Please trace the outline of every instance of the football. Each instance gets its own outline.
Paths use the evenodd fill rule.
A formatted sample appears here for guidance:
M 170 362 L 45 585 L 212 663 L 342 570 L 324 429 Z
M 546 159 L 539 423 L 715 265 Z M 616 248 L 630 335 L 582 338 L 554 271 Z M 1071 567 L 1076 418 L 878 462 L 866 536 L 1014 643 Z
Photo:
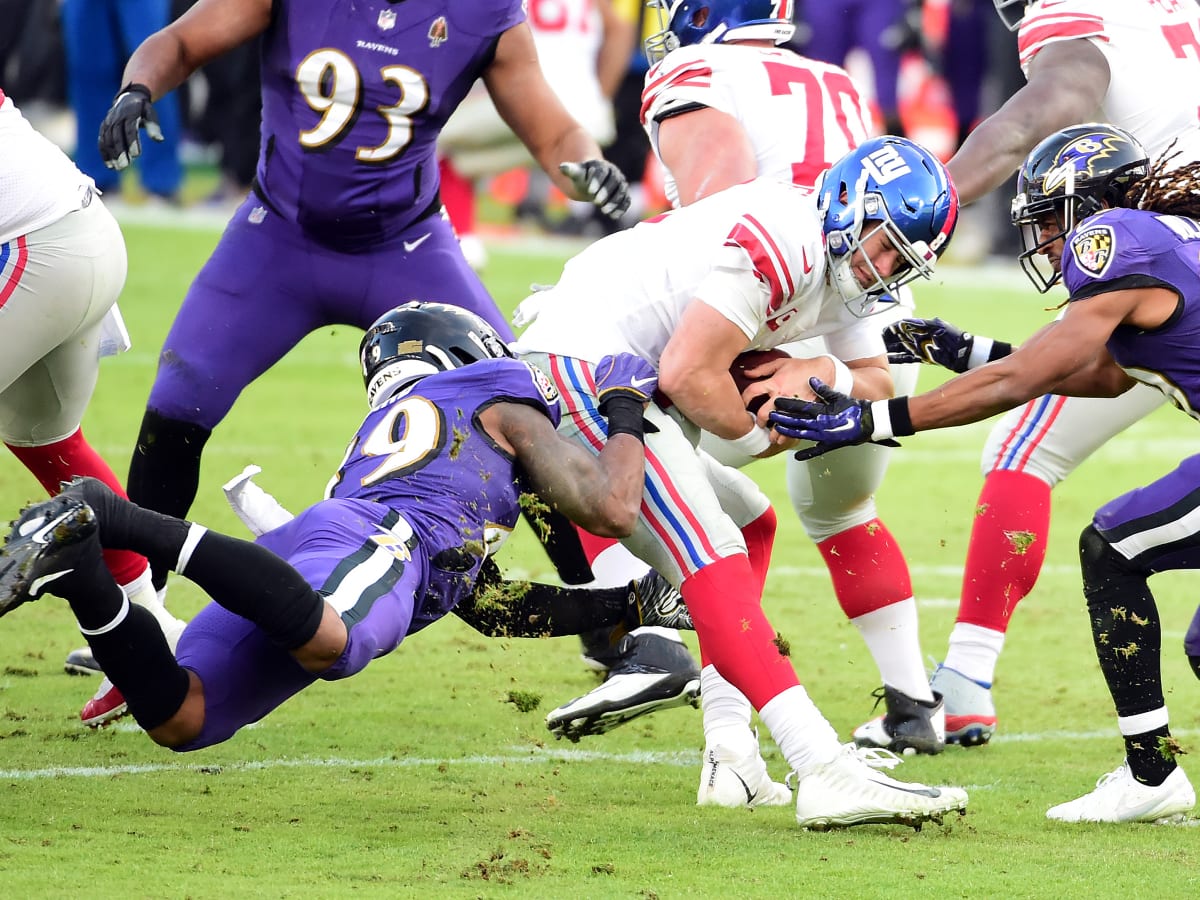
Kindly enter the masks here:
M 746 369 L 753 369 L 769 361 L 789 357 L 785 351 L 777 349 L 753 350 L 739 354 L 735 359 L 730 371 L 739 392 L 743 392 L 750 384 L 763 379 L 749 377 L 746 373 Z M 766 398 L 760 397 L 750 403 L 747 407 L 748 411 L 754 413 Z

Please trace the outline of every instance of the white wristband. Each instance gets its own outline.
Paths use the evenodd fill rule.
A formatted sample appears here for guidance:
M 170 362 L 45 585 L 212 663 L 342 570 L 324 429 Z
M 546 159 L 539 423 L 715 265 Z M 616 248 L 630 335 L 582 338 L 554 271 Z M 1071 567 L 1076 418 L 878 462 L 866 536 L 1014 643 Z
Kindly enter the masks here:
M 833 363 L 835 372 L 834 380 L 831 386 L 840 393 L 850 395 L 854 387 L 854 377 L 851 371 L 843 361 L 831 355 L 824 356 Z
M 871 411 L 873 422 L 873 428 L 871 434 L 866 436 L 872 441 L 894 438 L 890 413 L 889 400 L 884 399 L 871 402 Z
M 995 341 L 991 338 L 975 335 L 972 340 L 972 347 L 967 359 L 967 368 L 972 369 L 983 365 L 988 362 Z
M 764 428 L 756 424 L 748 432 L 740 437 L 729 442 L 732 447 L 745 455 L 754 457 L 771 447 L 769 432 Z

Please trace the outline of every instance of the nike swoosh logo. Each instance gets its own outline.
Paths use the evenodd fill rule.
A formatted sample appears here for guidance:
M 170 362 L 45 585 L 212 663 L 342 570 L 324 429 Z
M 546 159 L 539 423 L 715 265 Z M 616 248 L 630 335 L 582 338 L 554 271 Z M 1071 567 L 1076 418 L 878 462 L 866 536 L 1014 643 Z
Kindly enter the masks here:
M 630 383 L 631 387 L 640 388 L 641 386 L 653 383 L 656 379 L 653 377 L 648 377 L 646 378 L 631 378 Z
M 751 805 L 756 796 L 750 789 L 742 777 L 735 770 L 730 769 L 741 784 L 746 794 L 747 801 L 747 805 Z
M 20 527 L 19 532 L 22 536 L 29 536 L 32 542 L 43 545 L 48 544 L 47 537 L 52 530 L 68 518 L 75 514 L 75 510 L 68 510 L 48 522 L 44 522 L 39 528 L 37 520 L 31 520 L 26 522 Z
M 427 239 L 431 237 L 431 232 L 428 232 L 413 241 L 404 241 L 403 246 L 406 253 L 411 253 L 422 245 Z
M 802 248 L 802 259 L 803 271 L 805 275 L 809 274 L 812 271 L 813 267 L 808 258 L 806 248 Z
M 36 597 L 40 595 L 44 586 L 74 571 L 74 568 L 48 574 L 35 579 L 30 585 L 29 592 L 30 597 Z
M 886 783 L 876 781 L 880 786 L 908 793 L 914 795 L 932 798 L 937 798 L 941 796 L 940 790 L 935 787 L 931 787 L 915 788 L 903 782 L 891 781 Z

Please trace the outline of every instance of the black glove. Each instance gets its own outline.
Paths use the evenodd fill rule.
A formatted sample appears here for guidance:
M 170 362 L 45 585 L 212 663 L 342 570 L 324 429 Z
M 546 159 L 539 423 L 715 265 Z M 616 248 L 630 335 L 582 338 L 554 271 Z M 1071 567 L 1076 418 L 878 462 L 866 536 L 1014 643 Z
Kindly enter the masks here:
M 928 363 L 941 366 L 957 373 L 963 373 L 974 367 L 1009 355 L 1012 351 L 1011 344 L 965 332 L 939 318 L 929 319 L 912 318 L 898 321 L 886 327 L 882 333 L 890 363 Z
M 119 92 L 100 126 L 98 145 L 101 157 L 108 168 L 118 170 L 126 168 L 141 152 L 139 129 L 144 129 L 150 139 L 161 143 L 164 138 L 151 102 L 151 90 L 144 85 L 134 83 L 126 86 Z
M 559 170 L 572 181 L 577 191 L 584 195 L 606 215 L 617 220 L 629 207 L 631 201 L 627 181 L 618 168 L 611 162 L 601 159 L 592 159 L 580 162 L 567 162 L 560 164 Z
M 900 446 L 886 435 L 876 438 L 874 417 L 871 401 L 853 398 L 841 393 L 814 377 L 810 379 L 810 384 L 818 399 L 814 401 L 777 397 L 774 410 L 769 414 L 769 425 L 782 435 L 817 442 L 814 446 L 798 450 L 794 455 L 797 460 L 809 459 L 841 447 L 873 442 L 886 446 Z

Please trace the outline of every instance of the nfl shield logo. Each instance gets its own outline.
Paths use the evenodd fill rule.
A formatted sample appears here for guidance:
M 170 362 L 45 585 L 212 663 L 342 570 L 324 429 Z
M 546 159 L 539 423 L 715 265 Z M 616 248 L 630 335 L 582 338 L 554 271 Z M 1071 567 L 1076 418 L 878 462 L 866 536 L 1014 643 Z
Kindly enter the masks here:
M 377 22 L 379 28 L 384 31 L 390 30 L 396 25 L 396 13 L 392 10 L 382 10 L 379 14 Z

